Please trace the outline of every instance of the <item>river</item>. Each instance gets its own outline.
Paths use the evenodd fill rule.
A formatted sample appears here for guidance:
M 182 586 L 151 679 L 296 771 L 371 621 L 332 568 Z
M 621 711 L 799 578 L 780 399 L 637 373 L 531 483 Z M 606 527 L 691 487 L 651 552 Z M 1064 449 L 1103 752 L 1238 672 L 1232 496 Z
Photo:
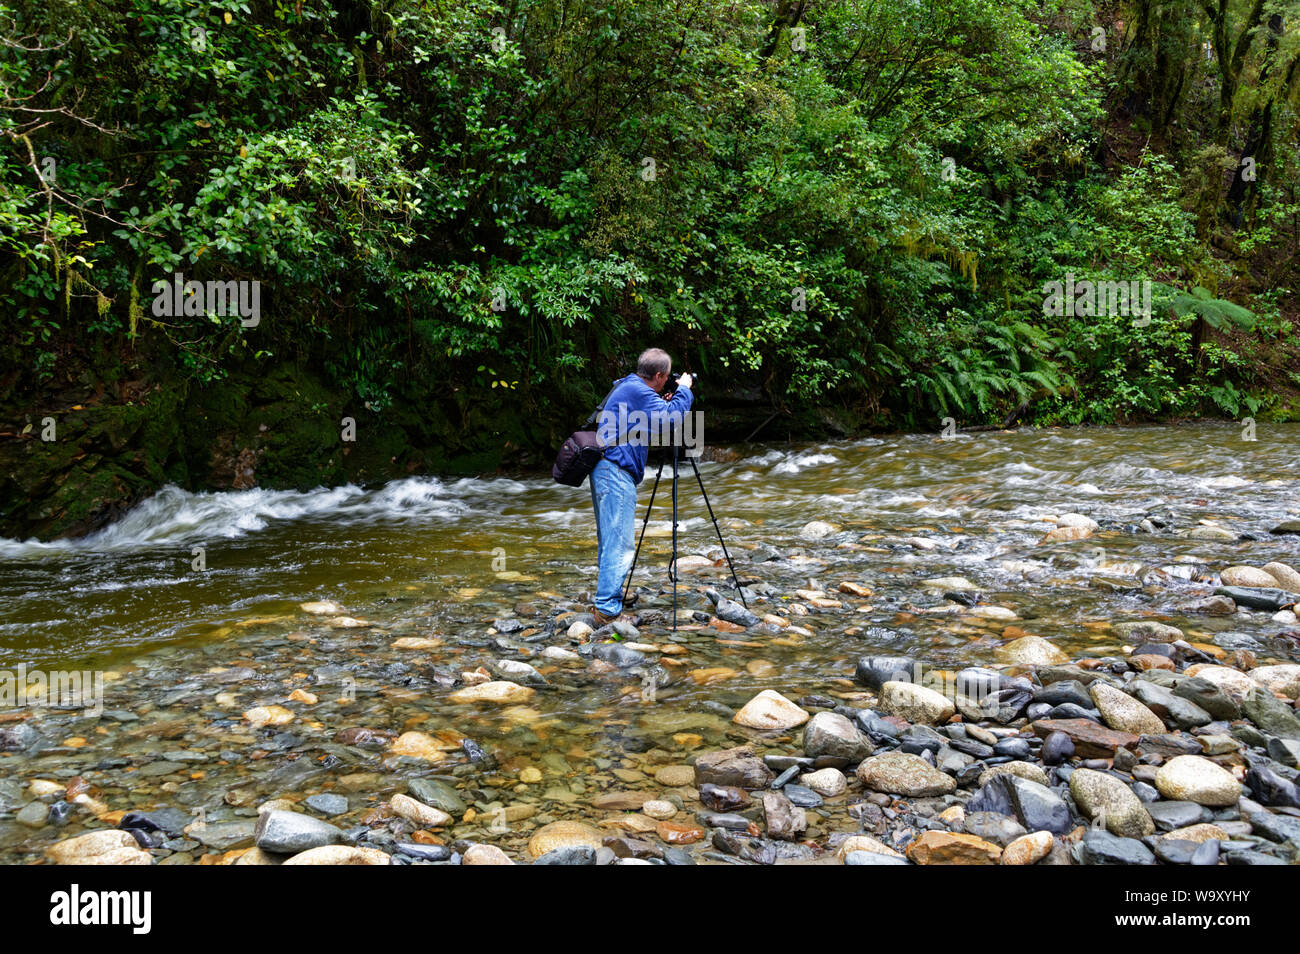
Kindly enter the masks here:
M 1270 534 L 1276 524 L 1300 517 L 1299 424 L 1260 425 L 1252 442 L 1235 423 L 909 435 L 830 443 L 726 447 L 699 466 L 724 537 L 758 615 L 784 610 L 796 633 L 719 635 L 689 613 L 712 609 L 700 590 L 730 581 L 718 542 L 689 468 L 681 477 L 679 530 L 683 557 L 680 631 L 652 622 L 636 639 L 681 647 L 649 675 L 587 671 L 534 655 L 546 645 L 574 646 L 537 628 L 595 583 L 595 535 L 589 490 L 560 487 L 546 478 L 406 479 L 371 488 L 191 493 L 168 487 L 110 526 L 86 538 L 48 543 L 0 539 L 0 668 L 109 671 L 105 704 L 124 721 L 47 709 L 44 746 L 0 759 L 0 780 L 84 775 L 107 808 L 128 809 L 138 800 L 248 809 L 222 793 L 245 788 L 259 797 L 284 796 L 287 778 L 261 774 L 317 747 L 395 784 L 413 765 L 331 744 L 334 733 L 355 726 L 463 733 L 493 752 L 503 774 L 536 764 L 546 777 L 521 797 L 544 819 L 592 794 L 592 774 L 617 770 L 645 776 L 644 752 L 672 748 L 681 732 L 715 746 L 737 737 L 725 714 L 768 687 L 788 696 L 850 692 L 855 657 L 870 651 L 908 652 L 940 667 L 995 663 L 1009 624 L 1049 639 L 1076 658 L 1122 652 L 1111 621 L 1156 618 L 1205 643 L 1227 630 L 1261 640 L 1260 658 L 1295 661 L 1284 623 L 1261 611 L 1214 618 L 1187 609 L 1211 593 L 1216 572 L 1232 564 L 1300 563 L 1300 534 Z M 522 706 L 503 709 L 447 704 L 448 684 L 462 672 L 505 658 L 528 660 L 552 683 Z M 241 734 L 240 713 L 249 706 L 282 703 L 294 687 L 320 697 L 320 705 L 304 707 L 264 764 L 227 764 L 221 732 Z M 636 578 L 645 608 L 668 609 L 669 498 L 661 485 Z M 0 802 L 0 846 L 25 859 L 52 837 L 5 821 Z M 1081 513 L 1101 525 L 1087 540 L 1043 541 L 1057 516 Z M 333 788 L 325 773 L 288 776 L 294 796 Z M 184 724 L 162 745 L 138 727 L 165 715 Z M 821 591 L 844 605 L 807 611 L 798 589 Z M 959 577 L 969 582 L 973 608 L 944 598 L 963 586 L 923 580 Z M 163 760 L 142 791 L 122 774 Z M 338 613 L 312 616 L 299 607 L 310 601 L 335 601 Z M 333 701 L 343 682 L 357 689 L 361 701 Z M 401 637 L 434 641 L 417 650 L 392 648 Z M 844 580 L 864 586 L 861 598 L 837 592 Z M 638 532 L 654 469 L 640 488 Z M 653 700 L 639 690 L 658 682 Z

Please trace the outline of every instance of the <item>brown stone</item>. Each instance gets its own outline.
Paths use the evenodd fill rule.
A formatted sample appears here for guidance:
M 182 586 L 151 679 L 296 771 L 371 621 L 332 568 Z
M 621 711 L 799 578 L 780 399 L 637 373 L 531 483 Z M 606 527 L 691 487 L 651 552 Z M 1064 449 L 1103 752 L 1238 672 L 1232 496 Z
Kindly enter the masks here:
M 1000 863 L 1005 866 L 1021 866 L 1035 864 L 1049 854 L 1053 846 L 1054 840 L 1051 832 L 1040 831 L 1027 834 L 1012 841 L 1003 852 Z
M 1139 743 L 1139 737 L 1127 732 L 1111 729 L 1086 719 L 1042 719 L 1032 723 L 1033 730 L 1042 739 L 1057 730 L 1067 735 L 1075 745 L 1076 754 L 1082 758 L 1112 758 L 1119 747 L 1131 748 Z
M 699 755 L 695 763 L 695 783 L 697 787 L 706 783 L 727 786 L 734 786 L 751 790 L 765 788 L 774 778 L 773 773 L 748 745 Z
M 649 793 L 639 792 L 617 791 L 619 792 L 607 792 L 595 797 L 592 802 L 592 806 L 597 809 L 615 811 L 635 811 L 640 810 L 646 801 L 650 800 L 653 796 Z
M 934 831 L 926 831 L 909 845 L 906 851 L 907 857 L 915 863 L 924 865 L 943 864 L 966 865 L 999 864 L 1003 850 L 996 845 L 973 835 Z

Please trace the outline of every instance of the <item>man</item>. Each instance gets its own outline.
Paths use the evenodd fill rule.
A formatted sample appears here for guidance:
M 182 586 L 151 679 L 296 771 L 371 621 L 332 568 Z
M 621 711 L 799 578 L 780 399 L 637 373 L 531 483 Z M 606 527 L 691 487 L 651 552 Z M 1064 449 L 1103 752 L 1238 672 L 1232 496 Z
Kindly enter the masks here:
M 653 347 L 640 354 L 636 372 L 616 381 L 598 420 L 598 434 L 606 449 L 590 477 L 598 540 L 598 578 L 593 613 L 598 627 L 614 621 L 623 612 L 622 588 L 634 555 L 634 533 L 637 486 L 642 480 L 653 436 L 669 434 L 671 427 L 682 428 L 683 417 L 693 403 L 691 375 L 679 375 L 677 391 L 667 400 L 661 394 L 671 374 L 671 359 L 665 351 Z

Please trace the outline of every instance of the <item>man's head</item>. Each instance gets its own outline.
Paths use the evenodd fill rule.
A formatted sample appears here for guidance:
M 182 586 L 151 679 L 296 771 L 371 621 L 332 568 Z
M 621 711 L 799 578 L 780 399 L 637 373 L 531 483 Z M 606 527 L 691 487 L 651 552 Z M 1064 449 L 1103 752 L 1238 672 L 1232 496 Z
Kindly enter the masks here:
M 639 358 L 636 372 L 651 388 L 657 392 L 661 391 L 667 382 L 671 369 L 671 360 L 669 356 L 664 350 L 657 348 L 651 348 L 643 351 Z

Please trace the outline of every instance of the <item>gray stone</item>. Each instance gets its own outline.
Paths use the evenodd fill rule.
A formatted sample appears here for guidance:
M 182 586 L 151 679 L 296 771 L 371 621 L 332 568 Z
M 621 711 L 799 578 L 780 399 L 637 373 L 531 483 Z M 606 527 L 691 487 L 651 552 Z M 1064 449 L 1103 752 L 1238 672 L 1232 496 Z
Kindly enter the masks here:
M 1190 700 L 1178 695 L 1171 689 L 1144 679 L 1138 679 L 1131 683 L 1127 690 L 1168 725 L 1182 729 L 1188 729 L 1209 724 L 1213 720 L 1210 714 Z
M 1230 721 L 1239 718 L 1241 714 L 1240 708 L 1227 693 L 1210 681 L 1200 677 L 1192 677 L 1179 682 L 1173 689 L 1174 694 L 1190 701 L 1208 713 L 1213 719 Z
M 1008 815 L 987 811 L 967 812 L 963 822 L 964 832 L 1005 847 L 1017 838 L 1027 834 L 1025 827 Z
M 19 723 L 15 725 L 0 726 L 0 751 L 25 751 L 37 745 L 40 740 L 40 735 L 31 726 L 24 723 Z
M 1084 834 L 1081 844 L 1081 856 L 1083 863 L 1091 865 L 1155 865 L 1155 856 L 1142 842 L 1135 839 L 1118 837 L 1109 832 L 1093 828 Z
M 993 777 L 967 800 L 966 807 L 967 812 L 992 811 L 1015 817 L 1028 831 L 1050 831 L 1056 834 L 1066 833 L 1073 827 L 1068 806 L 1062 799 L 1046 786 L 1009 774 L 1001 774 Z
M 311 808 L 327 816 L 331 816 L 346 813 L 350 807 L 346 797 L 338 794 L 330 793 L 322 793 L 307 797 L 304 802 Z
M 191 828 L 189 835 L 203 845 L 216 851 L 225 851 L 244 846 L 254 839 L 254 823 L 250 821 L 231 821 L 233 822 L 211 823 Z
M 1300 848 L 1300 819 L 1284 815 L 1271 813 L 1266 811 L 1257 811 L 1246 816 L 1254 832 L 1274 842 L 1289 842 Z
M 803 742 L 805 754 L 814 758 L 824 756 L 843 759 L 848 763 L 855 763 L 872 754 L 874 749 L 870 742 L 847 717 L 833 712 L 824 711 L 814 714 L 804 728 Z
M 768 791 L 761 795 L 768 836 L 774 839 L 794 841 L 807 830 L 807 818 L 804 810 L 796 806 L 782 793 Z
M 342 843 L 347 839 L 344 833 L 335 826 L 316 818 L 296 812 L 273 809 L 260 813 L 254 835 L 257 847 L 267 851 L 288 854 L 295 854 L 312 848 Z
M 1263 689 L 1252 689 L 1246 696 L 1242 704 L 1243 713 L 1260 729 L 1266 733 L 1286 739 L 1300 740 L 1300 718 L 1291 706 L 1276 698 L 1270 691 Z
M 1146 810 L 1159 831 L 1170 831 L 1209 821 L 1212 813 L 1206 808 L 1191 801 L 1159 801 L 1146 804 Z
M 455 817 L 460 817 L 465 813 L 467 806 L 454 787 L 441 780 L 428 778 L 416 778 L 407 780 L 407 793 L 418 801 L 439 809 Z
M 48 805 L 39 801 L 33 801 L 25 806 L 16 813 L 15 820 L 26 827 L 37 829 L 44 827 L 49 817 L 50 809 Z
M 557 848 L 543 854 L 534 861 L 533 865 L 597 865 L 597 850 L 589 845 L 578 845 Z
M 1201 843 L 1180 839 L 1175 839 L 1162 837 L 1154 840 L 1154 851 L 1157 858 L 1169 864 L 1191 864 Z
M 696 787 L 707 783 L 723 786 L 732 786 L 753 790 L 767 787 L 774 778 L 774 774 L 761 759 L 755 756 L 751 748 L 742 746 L 700 755 L 694 764 Z
M 885 866 L 908 865 L 911 864 L 905 857 L 886 855 L 870 851 L 858 850 L 847 853 L 844 860 L 844 865 L 865 866 Z
M 915 676 L 919 682 L 919 674 L 917 661 L 909 657 L 901 656 L 869 656 L 858 659 L 855 672 L 855 681 L 869 688 L 878 690 L 887 682 L 899 679 L 912 680 Z

